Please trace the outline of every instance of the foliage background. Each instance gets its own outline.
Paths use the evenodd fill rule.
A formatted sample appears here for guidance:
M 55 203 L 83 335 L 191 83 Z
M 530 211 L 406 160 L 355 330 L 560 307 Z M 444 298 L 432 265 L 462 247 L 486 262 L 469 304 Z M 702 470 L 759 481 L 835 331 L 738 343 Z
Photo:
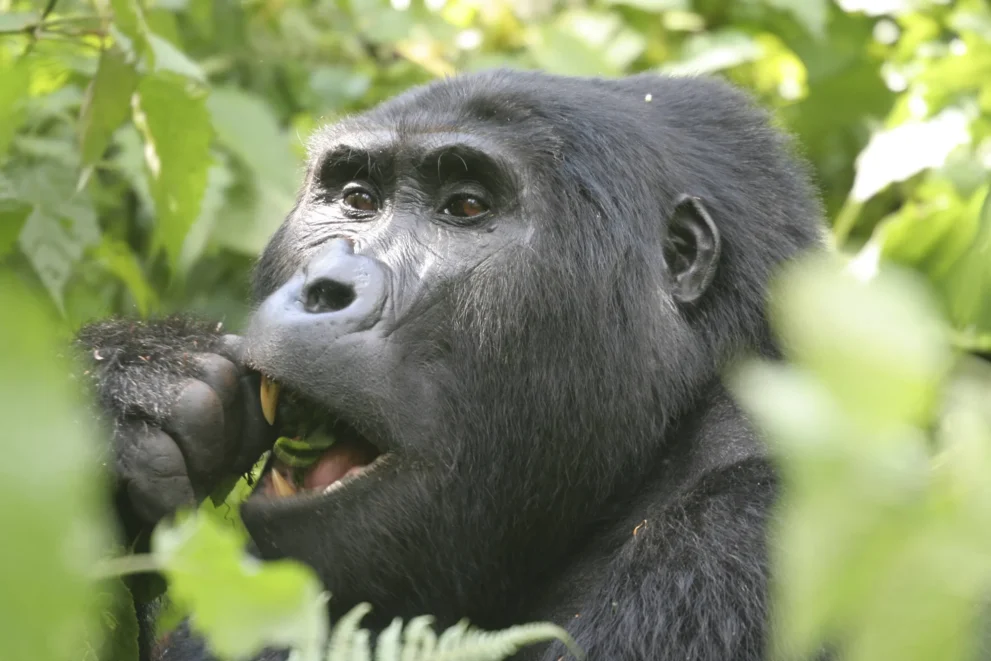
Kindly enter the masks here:
M 991 10 L 983 0 L 37 0 L 0 0 L 0 310 L 0 397 L 8 425 L 0 485 L 0 528 L 8 533 L 0 557 L 0 658 L 76 659 L 80 613 L 102 612 L 104 630 L 128 620 L 110 607 L 112 586 L 94 594 L 78 571 L 103 548 L 105 524 L 86 457 L 101 445 L 81 426 L 53 355 L 58 342 L 87 320 L 112 314 L 147 316 L 192 309 L 237 328 L 245 315 L 249 272 L 256 254 L 293 204 L 305 138 L 313 128 L 439 76 L 497 66 L 608 76 L 647 71 L 722 75 L 752 91 L 810 159 L 828 212 L 834 244 L 847 258 L 846 270 L 863 280 L 899 263 L 925 282 L 862 290 L 826 275 L 786 288 L 777 328 L 797 347 L 787 371 L 744 371 L 737 377 L 742 399 L 769 431 L 795 495 L 783 508 L 781 573 L 782 643 L 803 653 L 842 629 L 852 641 L 848 658 L 963 659 L 972 651 L 959 633 L 973 622 L 975 605 L 991 586 L 991 419 L 991 377 L 966 355 L 991 353 Z M 209 607 L 230 622 L 227 604 L 266 607 L 214 590 Z M 258 642 L 245 627 L 219 632 L 247 645 Z M 116 657 L 132 658 L 126 635 Z M 934 339 L 933 326 L 951 329 L 948 338 Z M 8 595 L 30 596 L 28 609 Z

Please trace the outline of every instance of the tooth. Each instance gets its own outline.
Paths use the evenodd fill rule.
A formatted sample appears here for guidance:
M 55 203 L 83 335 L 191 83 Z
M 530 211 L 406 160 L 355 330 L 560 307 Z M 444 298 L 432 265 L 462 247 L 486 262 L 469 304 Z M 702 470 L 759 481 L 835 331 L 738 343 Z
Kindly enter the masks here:
M 279 497 L 294 496 L 297 492 L 294 486 L 284 478 L 278 470 L 273 470 L 271 474 L 273 487 L 276 493 Z
M 271 380 L 267 377 L 263 375 L 261 379 L 260 398 L 263 414 L 267 422 L 272 426 L 275 421 L 280 389 L 280 384 Z

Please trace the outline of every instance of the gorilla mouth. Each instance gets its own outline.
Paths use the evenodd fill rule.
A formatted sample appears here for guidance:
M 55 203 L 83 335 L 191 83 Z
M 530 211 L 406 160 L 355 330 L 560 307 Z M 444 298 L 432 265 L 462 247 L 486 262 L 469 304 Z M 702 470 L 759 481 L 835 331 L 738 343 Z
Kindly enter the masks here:
M 273 451 L 262 474 L 258 491 L 269 498 L 277 499 L 309 495 L 320 495 L 333 493 L 368 475 L 384 463 L 389 454 L 383 452 L 343 418 L 330 415 L 306 401 L 302 394 L 283 390 L 283 386 L 266 376 L 262 376 L 260 398 L 264 415 L 269 424 L 275 424 L 276 418 L 280 417 L 280 431 L 303 451 L 298 455 Z M 312 444 L 307 441 L 311 436 L 316 437 Z

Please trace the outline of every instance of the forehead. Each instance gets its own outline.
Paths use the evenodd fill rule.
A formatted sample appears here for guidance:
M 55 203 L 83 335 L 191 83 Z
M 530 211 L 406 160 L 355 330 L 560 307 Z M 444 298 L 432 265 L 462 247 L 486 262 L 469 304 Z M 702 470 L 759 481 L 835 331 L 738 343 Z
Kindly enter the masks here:
M 509 90 L 483 89 L 475 81 L 454 79 L 419 88 L 390 100 L 365 113 L 345 119 L 317 131 L 309 141 L 308 150 L 311 163 L 332 152 L 351 151 L 369 155 L 423 157 L 450 149 L 479 152 L 504 163 L 521 162 L 535 164 L 542 152 L 553 152 L 556 141 L 553 130 L 539 116 L 533 101 Z

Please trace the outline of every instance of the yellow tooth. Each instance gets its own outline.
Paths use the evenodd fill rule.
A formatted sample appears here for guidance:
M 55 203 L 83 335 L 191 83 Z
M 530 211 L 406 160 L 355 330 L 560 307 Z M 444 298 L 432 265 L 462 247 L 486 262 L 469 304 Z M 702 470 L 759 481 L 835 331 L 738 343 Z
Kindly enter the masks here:
M 296 490 L 294 486 L 284 478 L 278 470 L 273 470 L 271 473 L 273 487 L 277 496 L 282 497 L 292 496 L 296 494 Z
M 264 374 L 261 378 L 260 398 L 263 414 L 267 422 L 272 426 L 275 421 L 280 389 L 280 384 L 268 379 Z

